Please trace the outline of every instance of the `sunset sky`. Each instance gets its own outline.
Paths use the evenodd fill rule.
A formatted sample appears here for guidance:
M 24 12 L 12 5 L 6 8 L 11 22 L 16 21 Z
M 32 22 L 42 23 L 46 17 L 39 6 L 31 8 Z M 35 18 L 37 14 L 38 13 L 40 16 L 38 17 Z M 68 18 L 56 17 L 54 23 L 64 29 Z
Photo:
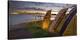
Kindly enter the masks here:
M 51 10 L 52 8 L 52 11 L 58 11 L 63 8 L 66 7 L 70 7 L 74 5 L 75 4 L 67 4 L 55 3 L 47 3 L 39 2 L 35 2 L 23 1 L 9 1 L 9 5 L 10 11 L 16 9 L 20 9 L 33 10 L 38 10 L 36 11 L 40 10 L 39 11 L 47 10 Z

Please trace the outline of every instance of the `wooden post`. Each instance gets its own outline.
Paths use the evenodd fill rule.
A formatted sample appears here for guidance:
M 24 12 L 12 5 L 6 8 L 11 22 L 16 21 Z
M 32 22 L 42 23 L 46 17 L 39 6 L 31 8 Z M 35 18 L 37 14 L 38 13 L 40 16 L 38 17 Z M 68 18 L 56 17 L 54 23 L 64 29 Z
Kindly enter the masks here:
M 51 14 L 51 10 L 48 10 L 46 14 L 43 19 L 42 23 L 42 27 L 44 30 L 48 30 L 50 22 Z
M 69 13 L 69 15 L 66 19 L 59 33 L 61 34 L 59 35 L 63 35 L 63 34 L 67 27 L 73 17 L 77 12 L 77 9 L 75 5 L 74 7 Z
M 58 26 L 61 22 L 64 17 L 66 12 L 67 12 L 67 8 L 64 8 L 63 10 L 62 8 L 56 16 L 55 19 L 51 24 L 49 28 L 49 32 L 54 32 L 57 28 Z

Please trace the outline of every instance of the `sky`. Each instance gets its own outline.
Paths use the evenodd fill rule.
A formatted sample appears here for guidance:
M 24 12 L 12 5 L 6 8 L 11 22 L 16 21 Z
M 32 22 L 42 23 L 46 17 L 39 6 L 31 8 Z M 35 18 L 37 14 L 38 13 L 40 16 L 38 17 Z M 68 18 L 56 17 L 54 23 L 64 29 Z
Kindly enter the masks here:
M 75 4 L 67 4 L 55 3 L 48 3 L 44 2 L 46 3 L 40 2 L 36 2 L 24 1 L 9 1 L 9 8 L 40 8 L 46 10 L 50 10 L 51 9 L 55 11 L 58 11 L 64 7 L 70 7 Z

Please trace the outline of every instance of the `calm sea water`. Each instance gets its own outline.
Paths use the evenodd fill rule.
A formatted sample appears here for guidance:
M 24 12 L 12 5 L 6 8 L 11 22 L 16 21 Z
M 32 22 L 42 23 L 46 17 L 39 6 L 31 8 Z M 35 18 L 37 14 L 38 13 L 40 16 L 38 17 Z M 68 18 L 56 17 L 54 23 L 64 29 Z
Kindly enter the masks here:
M 45 15 L 27 15 L 23 14 L 20 14 L 16 15 L 9 15 L 9 25 L 13 25 L 23 23 L 27 22 L 36 21 L 43 20 L 43 16 Z M 55 16 L 52 16 L 52 20 L 53 20 Z

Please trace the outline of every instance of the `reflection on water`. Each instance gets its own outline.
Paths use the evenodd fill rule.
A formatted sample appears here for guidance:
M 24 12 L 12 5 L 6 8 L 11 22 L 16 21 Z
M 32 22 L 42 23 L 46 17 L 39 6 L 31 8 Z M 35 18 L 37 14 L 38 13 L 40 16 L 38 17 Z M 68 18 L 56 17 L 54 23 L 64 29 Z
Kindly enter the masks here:
M 15 15 L 9 15 L 9 25 L 13 25 L 22 23 L 34 21 L 34 20 L 37 21 L 42 20 L 44 15 L 36 15 L 24 14 L 19 14 Z M 53 14 L 51 20 L 53 20 L 55 16 Z

